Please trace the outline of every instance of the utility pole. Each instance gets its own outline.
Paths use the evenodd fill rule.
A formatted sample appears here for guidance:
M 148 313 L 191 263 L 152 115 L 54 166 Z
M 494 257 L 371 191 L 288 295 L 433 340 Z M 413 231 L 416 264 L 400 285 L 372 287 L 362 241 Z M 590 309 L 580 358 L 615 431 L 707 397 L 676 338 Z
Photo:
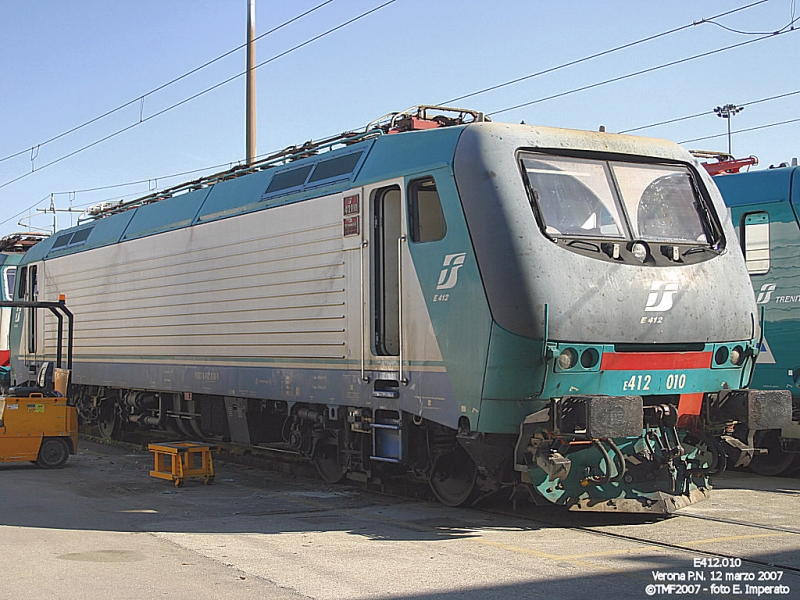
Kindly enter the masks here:
M 54 234 L 58 231 L 57 218 L 57 212 L 80 213 L 84 210 L 78 210 L 71 207 L 66 209 L 59 209 L 55 207 L 54 197 L 55 193 L 50 193 L 50 204 L 48 208 L 38 208 L 35 210 L 39 213 L 53 213 L 53 218 L 52 231 L 39 227 L 33 227 L 30 223 L 26 224 L 22 222 L 26 219 L 24 218 L 20 219 L 18 225 L 29 228 L 29 230 L 34 229 Z M 29 215 L 28 220 L 32 219 L 33 215 Z
M 744 109 L 744 107 L 740 107 L 733 104 L 725 104 L 727 105 L 715 107 L 714 110 L 718 117 L 723 118 L 727 120 L 728 153 L 728 154 L 732 156 L 731 131 L 731 118 Z
M 250 165 L 254 162 L 256 155 L 256 92 L 255 69 L 256 65 L 255 46 L 255 0 L 248 0 L 247 22 L 247 55 L 246 100 L 246 164 Z

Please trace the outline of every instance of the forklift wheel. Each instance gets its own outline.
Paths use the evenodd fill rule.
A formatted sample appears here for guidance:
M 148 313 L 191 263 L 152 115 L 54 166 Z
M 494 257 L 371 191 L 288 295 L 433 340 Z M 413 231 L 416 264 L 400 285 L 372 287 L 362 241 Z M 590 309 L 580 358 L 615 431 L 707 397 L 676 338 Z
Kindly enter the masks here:
M 39 452 L 36 464 L 43 468 L 60 468 L 67 462 L 69 455 L 69 448 L 65 440 L 58 438 L 45 438 L 42 443 Z

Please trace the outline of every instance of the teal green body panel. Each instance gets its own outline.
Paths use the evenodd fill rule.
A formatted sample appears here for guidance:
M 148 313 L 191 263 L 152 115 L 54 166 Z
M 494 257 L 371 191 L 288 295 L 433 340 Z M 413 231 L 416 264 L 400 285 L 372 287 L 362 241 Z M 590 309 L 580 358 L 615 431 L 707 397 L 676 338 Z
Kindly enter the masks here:
M 84 243 L 79 246 L 70 246 L 60 249 L 51 249 L 58 236 L 53 236 L 36 244 L 25 255 L 24 262 L 29 263 L 92 249 L 118 243 L 123 234 L 134 216 L 135 210 L 130 210 L 72 228 L 76 231 L 86 228 L 91 228 L 91 232 Z
M 549 403 L 549 398 L 542 396 L 542 382 L 546 369 L 546 363 L 542 351 L 542 341 L 532 339 L 512 333 L 493 322 L 485 375 L 483 395 L 483 409 L 479 426 L 489 431 L 497 431 L 518 432 L 519 425 L 526 416 L 543 408 Z
M 714 179 L 731 211 L 733 221 L 741 238 L 744 219 L 749 215 L 767 213 L 769 225 L 770 265 L 768 273 L 750 274 L 757 303 L 764 311 L 763 341 L 751 385 L 760 389 L 789 389 L 794 397 L 800 397 L 800 387 L 797 382 L 800 375 L 800 353 L 797 342 L 800 331 L 800 261 L 800 229 L 797 216 L 800 199 L 800 171 L 796 168 L 781 168 L 731 175 L 719 176 Z
M 137 209 L 134 214 L 120 241 L 135 239 L 163 232 L 190 226 L 194 220 L 200 208 L 205 201 L 212 188 L 205 188 L 175 197 L 166 199 L 148 206 L 146 210 Z
M 354 181 L 355 186 L 366 185 L 395 177 L 401 177 L 426 171 L 443 166 L 451 166 L 456 146 L 464 127 L 447 127 L 423 132 L 411 132 L 387 135 L 378 138 L 370 151 L 369 158 L 364 164 Z
M 484 397 L 492 399 L 517 401 L 523 399 L 535 398 L 542 395 L 542 380 L 546 364 L 541 340 L 536 340 L 515 334 L 493 323 L 485 378 Z
M 483 423 L 486 410 L 481 404 L 481 393 L 489 343 L 491 316 L 452 173 L 448 167 L 419 173 L 416 177 L 432 175 L 435 179 L 446 224 L 446 234 L 441 240 L 416 243 L 410 240 L 408 246 L 447 373 L 456 403 L 462 415 L 469 418 L 472 429 L 486 432 L 497 432 L 492 429 L 485 429 Z M 452 288 L 438 289 L 443 270 L 455 270 Z M 464 254 L 463 264 L 451 268 L 445 265 L 446 257 Z M 501 431 L 507 434 L 516 430 L 512 429 Z M 513 427 L 518 427 L 519 419 Z
M 0 253 L 0 270 L 3 270 L 7 267 L 14 267 L 20 263 L 23 255 L 20 253 Z M 0 299 L 5 300 L 12 300 L 11 295 L 7 295 L 4 283 L 0 289 Z
M 268 170 L 250 175 L 220 182 L 214 185 L 205 202 L 197 215 L 196 222 L 201 223 L 242 214 L 256 210 L 261 210 L 266 207 L 259 201 L 272 177 L 272 172 Z

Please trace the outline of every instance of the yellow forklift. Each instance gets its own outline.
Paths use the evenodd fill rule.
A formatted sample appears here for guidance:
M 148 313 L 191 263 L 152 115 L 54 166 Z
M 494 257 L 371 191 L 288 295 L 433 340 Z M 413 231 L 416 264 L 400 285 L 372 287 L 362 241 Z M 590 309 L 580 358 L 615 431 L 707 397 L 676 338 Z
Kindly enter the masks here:
M 48 309 L 55 315 L 58 322 L 57 358 L 55 367 L 50 363 L 44 363 L 39 371 L 36 385 L 11 387 L 0 396 L 0 463 L 24 461 L 31 461 L 44 468 L 60 468 L 67 462 L 69 455 L 77 452 L 78 434 L 78 421 L 76 407 L 68 405 L 67 392 L 72 363 L 73 327 L 73 315 L 65 306 L 64 296 L 56 302 L 2 301 L 0 307 L 40 309 Z M 62 355 L 64 316 L 67 320 L 67 348 L 66 369 L 62 368 Z

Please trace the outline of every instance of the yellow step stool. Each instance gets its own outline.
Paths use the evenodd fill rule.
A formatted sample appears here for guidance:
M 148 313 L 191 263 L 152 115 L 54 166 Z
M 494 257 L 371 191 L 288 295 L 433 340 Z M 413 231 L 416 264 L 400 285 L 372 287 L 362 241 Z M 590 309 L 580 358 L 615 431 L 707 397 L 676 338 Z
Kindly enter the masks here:
M 173 481 L 175 486 L 179 486 L 188 479 L 202 479 L 207 484 L 213 481 L 215 475 L 212 456 L 212 451 L 217 451 L 219 447 L 211 443 L 180 441 L 181 442 L 153 443 L 148 445 L 148 450 L 154 454 L 154 470 L 150 470 L 150 476 Z

